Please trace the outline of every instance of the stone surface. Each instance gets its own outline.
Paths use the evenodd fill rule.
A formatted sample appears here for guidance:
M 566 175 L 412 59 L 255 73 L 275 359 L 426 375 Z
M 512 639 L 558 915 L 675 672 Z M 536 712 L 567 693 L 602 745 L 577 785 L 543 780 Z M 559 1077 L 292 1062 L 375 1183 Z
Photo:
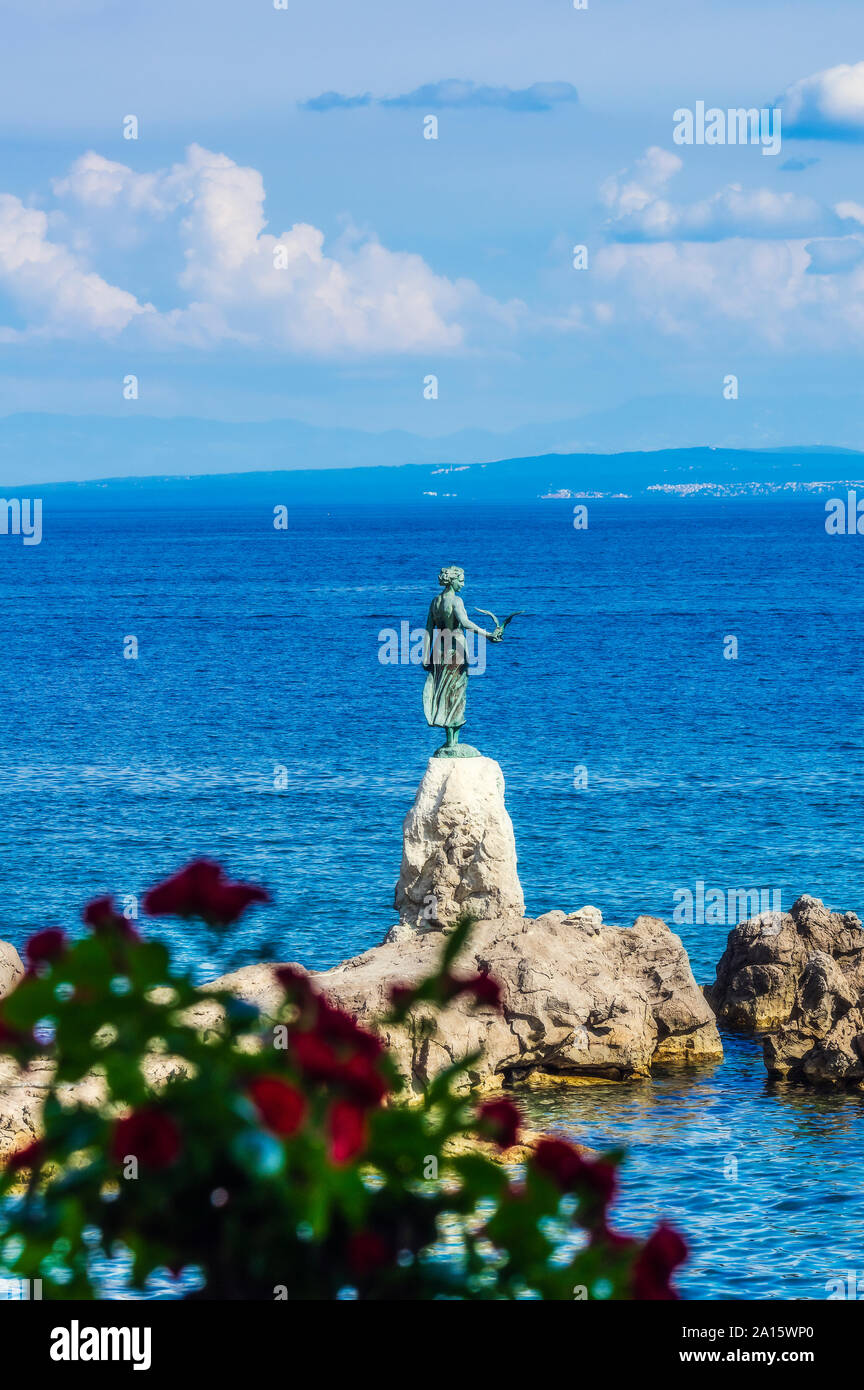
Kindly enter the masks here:
M 20 957 L 14 946 L 4 941 L 0 941 L 0 998 L 7 994 L 24 974 L 24 967 Z
M 400 923 L 390 931 L 386 940 L 396 940 L 414 933 L 452 924 L 465 911 L 477 918 L 523 917 L 524 901 L 518 875 L 513 827 L 504 802 L 504 780 L 499 764 L 490 758 L 480 756 L 468 758 L 431 758 L 403 827 L 403 857 L 394 900 Z
M 753 1032 L 775 1031 L 789 1022 L 796 1004 L 799 982 L 810 958 L 819 952 L 831 958 L 853 988 L 864 988 L 864 936 L 859 919 L 852 913 L 832 913 L 817 899 L 802 895 L 786 914 L 767 913 L 736 926 L 729 934 L 727 948 L 718 964 L 715 983 L 705 989 L 706 997 L 720 1020 L 730 1027 Z
M 629 1080 L 650 1075 L 651 1066 L 665 1062 L 702 1062 L 721 1058 L 722 1048 L 713 1015 L 696 984 L 681 942 L 660 919 L 641 916 L 630 930 L 602 924 L 596 907 L 569 914 L 556 910 L 536 919 L 511 918 L 477 922 L 466 952 L 454 967 L 461 973 L 489 973 L 503 986 L 504 1014 L 488 1008 L 474 1010 L 463 997 L 441 1012 L 439 1035 L 429 1040 L 401 1028 L 380 1028 L 392 1057 L 416 1092 L 453 1060 L 482 1047 L 484 1054 L 470 1075 L 471 1087 L 485 1091 L 524 1081 L 599 1079 Z M 444 942 L 443 932 L 428 931 L 377 947 L 313 977 L 317 987 L 369 1028 L 387 1011 L 391 986 L 414 982 L 432 969 Z M 216 981 L 267 1011 L 279 1002 L 270 967 L 255 965 Z M 214 1025 L 213 1005 L 205 1005 L 197 1021 Z
M 859 977 L 845 972 L 831 955 L 820 951 L 813 954 L 806 963 L 797 984 L 790 1018 L 785 1026 L 765 1039 L 763 1046 L 765 1064 L 770 1076 L 797 1082 L 852 1086 L 864 1090 L 864 991 Z
M 420 1036 L 420 1029 L 379 1026 L 377 1022 L 388 1010 L 391 986 L 417 980 L 434 969 L 446 932 L 429 929 L 372 949 L 325 972 L 310 972 L 317 988 L 385 1038 L 390 1054 L 416 1093 L 452 1061 L 480 1048 L 484 1053 L 469 1075 L 471 1088 L 488 1093 L 519 1083 L 541 1085 L 644 1078 L 658 1062 L 701 1063 L 721 1058 L 722 1048 L 712 1013 L 695 982 L 682 943 L 660 919 L 642 916 L 630 930 L 603 924 L 599 909 L 589 906 L 571 914 L 556 910 L 534 920 L 513 916 L 477 922 L 470 941 L 454 968 L 461 974 L 489 973 L 502 985 L 503 1013 L 458 998 L 442 1012 L 437 1037 Z M 52 1063 L 43 1058 L 22 1072 L 9 1057 L 0 1058 L 0 1157 L 22 1147 L 38 1135 L 42 1105 L 51 1080 Z M 256 964 L 222 977 L 212 985 L 229 989 L 272 1017 L 283 999 L 271 964 Z M 155 1088 L 184 1067 L 176 1058 L 153 1056 L 146 1064 L 147 1079 Z M 99 1077 L 61 1088 L 66 1099 L 98 1105 L 103 1095 Z M 204 999 L 186 1017 L 202 1030 L 220 1027 L 221 1005 Z

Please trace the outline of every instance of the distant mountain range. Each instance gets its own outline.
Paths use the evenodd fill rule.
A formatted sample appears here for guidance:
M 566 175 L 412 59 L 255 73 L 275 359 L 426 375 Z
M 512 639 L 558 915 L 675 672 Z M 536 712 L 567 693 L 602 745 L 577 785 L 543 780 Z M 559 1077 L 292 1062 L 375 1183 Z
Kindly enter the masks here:
M 705 443 L 715 445 L 714 464 L 753 450 L 761 462 L 811 434 L 806 422 L 813 405 L 791 399 L 779 404 L 669 397 L 635 400 L 613 410 L 603 410 L 574 420 L 528 425 L 503 433 L 470 428 L 437 439 L 397 430 L 378 433 L 338 427 L 319 427 L 292 420 L 229 422 L 180 417 L 167 419 L 137 414 L 134 402 L 122 416 L 78 416 L 19 414 L 0 418 L 0 488 L 85 479 L 333 469 L 512 462 L 558 455 L 579 455 L 578 470 L 587 469 L 584 486 L 632 487 L 664 478 L 648 476 L 634 460 L 668 458 L 670 449 L 684 469 Z M 831 444 L 864 449 L 864 416 L 859 403 L 843 399 L 825 404 L 825 433 Z M 538 489 L 572 485 L 556 466 L 536 480 Z M 799 452 L 816 456 L 825 440 Z
M 699 448 L 613 454 L 548 454 L 481 463 L 356 467 L 349 469 L 287 469 L 224 474 L 164 475 L 105 478 L 80 482 L 32 483 L 4 489 L 5 495 L 57 496 L 70 505 L 144 506 L 158 499 L 163 506 L 235 506 L 259 501 L 268 506 L 305 503 L 470 502 L 526 502 L 540 499 L 638 496 L 649 498 L 664 494 L 724 496 L 832 492 L 857 482 L 864 490 L 864 453 L 839 449 L 783 449 L 771 451 Z

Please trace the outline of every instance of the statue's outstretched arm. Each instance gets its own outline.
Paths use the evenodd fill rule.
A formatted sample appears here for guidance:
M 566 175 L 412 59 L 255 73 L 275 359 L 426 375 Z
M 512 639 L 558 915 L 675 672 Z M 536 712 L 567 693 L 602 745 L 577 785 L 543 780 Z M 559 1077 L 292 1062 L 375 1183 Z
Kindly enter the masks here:
M 455 611 L 461 626 L 464 630 L 481 634 L 489 640 L 494 640 L 497 629 L 492 631 L 489 631 L 475 624 L 468 616 L 462 599 L 457 597 L 454 606 Z

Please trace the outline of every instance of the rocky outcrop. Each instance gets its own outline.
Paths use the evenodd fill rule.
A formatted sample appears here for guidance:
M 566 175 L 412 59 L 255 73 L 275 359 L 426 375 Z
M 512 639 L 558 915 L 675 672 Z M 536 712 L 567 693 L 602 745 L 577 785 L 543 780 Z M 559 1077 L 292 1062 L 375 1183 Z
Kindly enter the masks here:
M 797 1005 L 800 982 L 810 959 L 819 953 L 831 959 L 852 990 L 864 988 L 864 931 L 854 913 L 832 913 L 817 899 L 802 895 L 787 913 L 767 913 L 739 924 L 729 934 L 726 950 L 717 966 L 715 982 L 704 992 L 718 1018 L 729 1027 L 754 1032 L 774 1031 L 788 1024 Z
M 727 948 L 718 965 L 715 983 L 706 989 L 706 996 L 720 1019 L 731 1027 L 764 1034 L 763 1057 L 770 1077 L 809 1084 L 846 1085 L 864 1089 L 864 932 L 855 913 L 831 913 L 820 900 L 804 895 L 784 914 L 766 914 L 737 925 L 729 935 Z
M 846 973 L 832 956 L 824 952 L 816 952 L 808 960 L 797 983 L 794 1002 L 787 1025 L 764 1040 L 764 1061 L 770 1076 L 796 1082 L 852 1086 L 864 1090 L 864 990 L 856 976 Z
M 483 756 L 457 759 L 431 757 L 412 806 L 404 821 L 402 865 L 394 899 L 400 922 L 388 933 L 387 941 L 452 924 L 465 911 L 477 918 L 523 917 L 524 901 L 518 874 L 513 827 L 504 802 L 504 781 L 500 766 L 492 759 Z
M 472 1089 L 490 1091 L 521 1082 L 533 1084 L 610 1079 L 624 1081 L 649 1076 L 653 1066 L 666 1062 L 701 1063 L 721 1058 L 722 1049 L 714 1018 L 693 977 L 682 943 L 661 920 L 643 915 L 630 930 L 603 924 L 599 910 L 589 906 L 575 913 L 551 912 L 537 919 L 509 918 L 476 922 L 469 944 L 453 968 L 460 974 L 489 974 L 502 986 L 503 1012 L 458 998 L 440 1014 L 437 1034 L 428 1037 L 418 1017 L 409 1028 L 381 1025 L 393 984 L 414 982 L 433 970 L 446 935 L 430 929 L 370 950 L 325 972 L 310 972 L 318 989 L 385 1038 L 390 1054 L 415 1093 L 457 1058 L 483 1050 L 469 1077 Z M 52 1062 L 43 1058 L 22 1073 L 9 1058 L 0 1058 L 0 1155 L 24 1146 L 38 1134 L 42 1104 L 51 1080 Z M 228 988 L 272 1017 L 283 999 L 272 964 L 257 964 L 222 977 L 206 987 Z M 206 999 L 186 1016 L 201 1029 L 220 1027 L 221 1005 Z M 63 1089 L 68 1098 L 98 1104 L 101 1096 L 101 1079 L 94 1077 Z M 174 1058 L 153 1057 L 147 1080 L 156 1087 L 173 1071 L 183 1071 Z
M 554 911 L 536 919 L 509 919 L 477 922 L 457 972 L 490 974 L 502 987 L 504 1012 L 473 1006 L 461 997 L 441 1012 L 437 1034 L 430 1038 L 420 1026 L 412 1029 L 381 1027 L 377 1021 L 387 1012 L 392 985 L 414 982 L 431 971 L 443 943 L 443 933 L 429 931 L 380 946 L 313 977 L 317 987 L 366 1026 L 379 1029 L 396 1064 L 416 1092 L 456 1059 L 478 1049 L 484 1053 L 469 1075 L 472 1088 L 485 1091 L 525 1080 L 630 1079 L 649 1076 L 652 1066 L 668 1062 L 702 1062 L 722 1057 L 722 1048 L 713 1015 L 696 984 L 681 942 L 660 919 L 642 916 L 630 930 L 602 924 L 600 911 L 591 906 L 573 914 Z M 252 966 L 216 981 L 268 1011 L 279 999 L 270 967 Z

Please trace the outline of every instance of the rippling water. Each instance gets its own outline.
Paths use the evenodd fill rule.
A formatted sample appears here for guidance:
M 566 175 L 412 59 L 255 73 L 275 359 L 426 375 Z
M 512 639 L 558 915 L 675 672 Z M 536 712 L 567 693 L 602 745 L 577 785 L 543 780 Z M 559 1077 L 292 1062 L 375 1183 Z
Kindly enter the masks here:
M 467 568 L 466 602 L 502 613 L 525 607 L 470 688 L 467 738 L 503 764 L 529 913 L 596 903 L 607 920 L 627 924 L 641 911 L 671 918 L 676 889 L 710 886 L 780 890 L 785 908 L 803 891 L 863 916 L 861 795 L 864 538 L 825 536 L 823 501 L 589 502 L 589 530 L 575 532 L 568 502 L 470 509 L 438 498 L 421 507 L 297 507 L 286 531 L 274 531 L 271 508 L 111 508 L 94 496 L 93 506 L 47 499 L 40 547 L 0 537 L 0 596 L 6 621 L 0 646 L 2 881 L 0 935 L 19 944 L 37 924 L 74 923 L 83 900 L 104 889 L 133 896 L 195 853 L 218 856 L 234 874 L 268 883 L 277 906 L 247 918 L 214 952 L 194 929 L 159 927 L 202 977 L 269 956 L 322 968 L 379 942 L 391 921 L 403 818 L 437 737 L 423 724 L 417 666 L 380 664 L 379 633 L 422 625 L 440 564 L 457 561 Z M 824 1297 L 827 1278 L 864 1265 L 860 1185 L 864 1148 L 860 1100 L 768 1092 L 755 1046 L 732 1038 L 725 1063 L 706 1074 L 667 1074 L 650 1085 L 580 1089 L 531 1100 L 532 1109 L 593 1144 L 626 1142 L 631 1151 L 621 1217 L 644 1225 L 659 1210 L 677 1219 L 694 1243 L 686 1290 L 697 1297 Z M 730 924 L 679 926 L 699 981 L 711 979 Z M 738 660 L 722 658 L 726 636 L 738 637 Z M 138 660 L 123 659 L 125 637 L 137 637 Z M 723 1176 L 726 1155 L 737 1158 L 737 1182 Z M 588 788 L 574 788 L 574 768 L 587 768 Z
M 645 1234 L 660 1216 L 672 1220 L 686 1236 L 691 1256 L 676 1282 L 688 1299 L 825 1300 L 833 1290 L 830 1280 L 846 1280 L 850 1269 L 864 1275 L 864 1191 L 860 1180 L 864 1099 L 858 1096 L 822 1094 L 770 1085 L 765 1078 L 759 1043 L 725 1033 L 725 1061 L 700 1071 L 670 1068 L 644 1084 L 556 1088 L 529 1095 L 521 1104 L 531 1125 L 561 1131 L 599 1150 L 623 1144 L 629 1149 L 614 1214 L 621 1229 Z

